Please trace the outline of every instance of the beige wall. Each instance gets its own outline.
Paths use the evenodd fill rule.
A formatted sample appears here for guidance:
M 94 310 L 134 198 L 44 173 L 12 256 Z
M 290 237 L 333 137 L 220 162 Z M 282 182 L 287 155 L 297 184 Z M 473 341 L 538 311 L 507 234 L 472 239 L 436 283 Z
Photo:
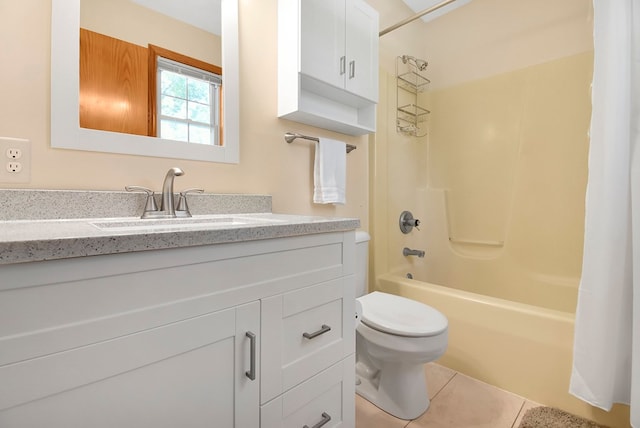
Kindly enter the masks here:
M 221 66 L 221 40 L 219 36 L 141 6 L 131 0 L 81 0 L 80 27 L 145 47 L 151 44 L 165 48 L 215 65 Z
M 50 29 L 51 5 L 49 0 L 0 1 L 0 40 L 4 41 L 0 54 L 0 81 L 4 82 L 0 106 L 0 136 L 30 138 L 32 146 L 31 182 L 25 185 L 0 184 L 4 188 L 81 189 L 120 190 L 130 183 L 158 189 L 168 167 L 180 166 L 186 175 L 176 180 L 176 188 L 203 187 L 207 192 L 230 193 L 256 193 L 273 195 L 273 212 L 359 217 L 364 228 L 368 228 L 368 137 L 350 137 L 280 119 L 276 117 L 277 71 L 277 0 L 240 0 L 240 56 L 241 130 L 240 163 L 236 165 L 54 149 L 50 148 Z M 312 204 L 314 148 L 307 142 L 284 143 L 283 135 L 287 131 L 296 131 L 308 134 L 342 139 L 359 147 L 347 157 L 347 204 L 343 206 L 325 206 Z
M 395 56 L 407 54 L 425 59 L 429 62 L 428 75 L 432 82 L 431 89 L 438 89 L 515 70 L 577 54 L 592 49 L 592 0 L 534 0 L 524 1 L 502 0 L 483 0 L 470 2 L 453 11 L 427 23 L 417 20 L 380 38 L 380 66 L 390 73 L 394 73 Z M 402 0 L 366 0 L 380 12 L 380 27 L 384 29 L 414 14 Z

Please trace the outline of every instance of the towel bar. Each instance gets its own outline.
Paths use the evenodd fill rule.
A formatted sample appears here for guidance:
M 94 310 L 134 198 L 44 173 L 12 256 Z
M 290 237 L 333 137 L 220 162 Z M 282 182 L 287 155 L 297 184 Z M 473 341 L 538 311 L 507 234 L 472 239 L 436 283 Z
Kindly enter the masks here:
M 308 136 L 296 133 L 294 133 L 287 132 L 284 136 L 285 141 L 288 143 L 294 142 L 293 141 L 298 138 L 319 142 L 319 138 L 315 137 Z M 346 152 L 349 153 L 357 148 L 355 145 L 347 144 L 346 145 Z

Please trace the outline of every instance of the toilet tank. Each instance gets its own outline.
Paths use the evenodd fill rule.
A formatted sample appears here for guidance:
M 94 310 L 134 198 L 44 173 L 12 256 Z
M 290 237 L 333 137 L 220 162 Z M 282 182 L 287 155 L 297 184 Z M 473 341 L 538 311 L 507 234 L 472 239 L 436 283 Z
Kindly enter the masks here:
M 355 242 L 356 251 L 355 264 L 355 278 L 356 284 L 355 283 L 356 298 L 367 294 L 368 290 L 368 248 L 370 239 L 370 235 L 366 232 L 362 231 L 356 231 Z

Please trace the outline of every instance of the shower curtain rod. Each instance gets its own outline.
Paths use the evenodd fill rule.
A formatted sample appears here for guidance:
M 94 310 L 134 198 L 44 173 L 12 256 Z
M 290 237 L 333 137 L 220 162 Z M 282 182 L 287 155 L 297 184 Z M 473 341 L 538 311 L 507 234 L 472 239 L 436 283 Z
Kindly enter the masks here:
M 446 0 L 436 5 L 419 12 L 412 16 L 401 21 L 396 24 L 389 27 L 379 32 L 379 37 L 380 37 L 419 18 L 423 16 L 439 9 L 457 0 Z

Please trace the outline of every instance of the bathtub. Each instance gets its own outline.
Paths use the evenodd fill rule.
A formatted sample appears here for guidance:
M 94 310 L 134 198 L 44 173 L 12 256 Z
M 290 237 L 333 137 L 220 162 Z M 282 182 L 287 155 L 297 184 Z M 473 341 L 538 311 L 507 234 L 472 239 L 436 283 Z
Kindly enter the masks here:
M 400 274 L 390 273 L 378 276 L 375 286 L 377 290 L 410 298 L 432 306 L 446 315 L 449 321 L 449 344 L 447 352 L 438 362 L 443 365 L 485 382 L 542 404 L 559 408 L 613 427 L 628 427 L 629 415 L 627 406 L 616 406 L 612 412 L 607 413 L 586 404 L 568 393 L 572 361 L 574 314 L 553 309 L 505 300 L 408 278 Z

